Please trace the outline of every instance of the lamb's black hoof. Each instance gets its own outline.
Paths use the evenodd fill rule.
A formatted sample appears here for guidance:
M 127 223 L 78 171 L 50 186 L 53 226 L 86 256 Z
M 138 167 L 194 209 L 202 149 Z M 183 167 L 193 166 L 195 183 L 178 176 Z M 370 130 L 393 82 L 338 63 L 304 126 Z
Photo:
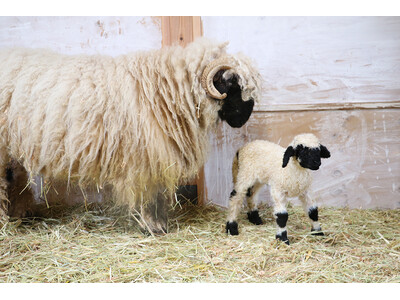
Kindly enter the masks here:
M 315 229 L 311 229 L 311 235 L 318 236 L 324 236 L 324 233 L 320 230 L 322 229 L 317 230 Z
M 260 218 L 258 210 L 255 210 L 247 213 L 248 219 L 250 222 L 256 225 L 262 225 L 263 223 L 262 219 Z
M 226 233 L 230 233 L 230 235 L 237 235 L 239 234 L 238 227 L 238 223 L 234 221 L 232 222 L 227 222 L 226 225 Z
M 285 244 L 290 245 L 289 241 L 287 237 L 287 233 L 288 232 L 284 231 L 280 234 L 277 234 L 276 237 L 276 239 L 283 241 Z

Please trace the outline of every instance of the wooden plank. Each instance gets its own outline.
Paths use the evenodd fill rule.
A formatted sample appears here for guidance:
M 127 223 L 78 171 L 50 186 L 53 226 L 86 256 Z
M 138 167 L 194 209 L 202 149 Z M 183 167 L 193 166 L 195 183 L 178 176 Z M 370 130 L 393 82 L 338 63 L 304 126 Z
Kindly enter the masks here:
M 162 47 L 178 44 L 183 47 L 184 47 L 189 43 L 193 41 L 196 37 L 202 36 L 202 27 L 201 18 L 197 16 L 161 16 L 162 38 Z M 198 200 L 197 198 L 198 204 L 205 204 L 207 197 L 207 190 L 205 185 L 204 170 L 203 166 L 199 171 L 199 172 L 194 182 L 188 183 L 197 185 Z
M 196 38 L 202 35 L 202 29 L 201 18 L 197 16 L 163 16 L 161 20 L 162 28 L 162 46 L 168 46 L 178 44 L 184 47 L 185 46 Z

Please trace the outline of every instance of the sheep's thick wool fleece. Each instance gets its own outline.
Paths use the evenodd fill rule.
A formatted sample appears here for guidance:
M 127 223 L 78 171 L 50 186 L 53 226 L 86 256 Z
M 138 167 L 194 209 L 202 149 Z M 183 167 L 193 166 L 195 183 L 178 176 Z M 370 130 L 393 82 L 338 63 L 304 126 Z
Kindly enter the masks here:
M 264 140 L 257 140 L 249 143 L 239 150 L 238 160 L 235 156 L 232 169 L 235 185 L 239 189 L 245 183 L 241 183 L 241 178 L 247 182 L 252 181 L 266 183 L 286 193 L 288 197 L 295 197 L 304 191 L 308 189 L 312 182 L 312 177 L 310 171 L 300 166 L 296 159 L 291 158 L 287 166 L 282 169 L 282 160 L 286 149 L 274 143 Z M 294 141 L 291 143 L 301 143 L 305 140 Z M 238 171 L 242 173 L 238 177 Z M 245 185 L 244 189 L 249 188 Z
M 172 191 L 177 184 L 193 177 L 204 162 L 208 147 L 208 133 L 217 123 L 219 105 L 207 96 L 200 83 L 202 71 L 209 62 L 225 54 L 226 44 L 211 44 L 205 39 L 184 48 L 178 47 L 115 57 L 78 55 L 69 56 L 43 50 L 16 49 L 0 51 L 0 161 L 3 166 L 10 157 L 20 160 L 26 169 L 34 174 L 41 173 L 44 177 L 78 181 L 81 185 L 94 184 L 101 186 L 111 183 L 121 202 L 132 203 L 162 186 Z M 240 76 L 243 86 L 245 78 L 252 78 L 251 70 L 244 65 Z

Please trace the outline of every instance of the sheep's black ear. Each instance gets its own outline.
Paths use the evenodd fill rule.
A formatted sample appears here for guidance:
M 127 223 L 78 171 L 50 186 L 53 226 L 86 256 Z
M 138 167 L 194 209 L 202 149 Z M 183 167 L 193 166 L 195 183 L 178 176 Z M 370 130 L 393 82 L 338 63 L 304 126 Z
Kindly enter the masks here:
M 330 153 L 328 149 L 323 145 L 321 143 L 320 148 L 320 154 L 321 158 L 328 158 L 330 157 Z
M 293 147 L 291 146 L 289 146 L 286 150 L 284 154 L 282 168 L 285 168 L 287 165 L 289 161 L 290 157 L 295 155 L 295 151 Z

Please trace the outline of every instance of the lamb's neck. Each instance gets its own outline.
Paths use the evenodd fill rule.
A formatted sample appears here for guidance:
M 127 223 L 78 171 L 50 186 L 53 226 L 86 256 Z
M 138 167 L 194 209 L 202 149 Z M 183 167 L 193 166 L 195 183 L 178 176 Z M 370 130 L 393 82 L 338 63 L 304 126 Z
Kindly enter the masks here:
M 303 168 L 296 159 L 292 157 L 289 162 L 287 166 L 287 167 L 289 171 L 292 176 L 297 176 L 302 177 L 310 175 L 310 170 L 306 168 Z

